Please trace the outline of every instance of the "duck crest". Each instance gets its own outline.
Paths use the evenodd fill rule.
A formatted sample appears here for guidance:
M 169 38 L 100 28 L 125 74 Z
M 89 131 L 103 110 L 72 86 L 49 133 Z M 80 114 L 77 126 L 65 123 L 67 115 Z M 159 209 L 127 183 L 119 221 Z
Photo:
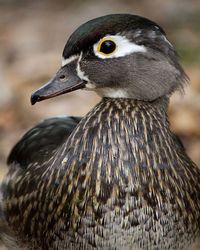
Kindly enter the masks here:
M 50 240 L 44 243 L 46 248 L 55 243 L 57 236 L 68 250 L 78 246 L 88 249 L 95 247 L 106 249 L 118 249 L 117 246 L 134 246 L 138 249 L 154 249 L 153 245 L 149 246 L 149 238 L 152 238 L 151 244 L 159 245 L 163 249 L 188 249 L 190 242 L 194 240 L 199 232 L 200 190 L 199 170 L 184 153 L 183 147 L 176 137 L 170 132 L 167 114 L 168 100 L 164 98 L 150 103 L 128 99 L 119 99 L 105 98 L 84 117 L 74 130 L 68 139 L 56 153 L 49 162 L 41 166 L 30 166 L 27 170 L 27 174 L 15 179 L 18 189 L 15 194 L 19 194 L 20 203 L 15 203 L 17 199 L 12 199 L 12 194 L 10 190 L 7 213 L 8 221 L 19 228 L 19 223 L 21 223 L 20 229 L 29 236 L 42 239 L 43 235 Z M 18 211 L 19 217 L 11 217 L 12 212 L 9 208 L 15 207 Z M 37 174 L 33 174 L 34 170 Z M 27 183 L 25 187 L 23 183 Z

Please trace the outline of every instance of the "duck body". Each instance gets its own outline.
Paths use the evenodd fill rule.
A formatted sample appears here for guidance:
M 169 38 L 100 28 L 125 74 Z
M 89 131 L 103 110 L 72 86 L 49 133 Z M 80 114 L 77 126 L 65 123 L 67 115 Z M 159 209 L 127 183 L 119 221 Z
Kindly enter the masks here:
M 32 245 L 37 249 L 155 249 L 193 249 L 194 244 L 199 237 L 200 209 L 199 195 L 200 191 L 200 171 L 188 158 L 183 152 L 183 148 L 169 129 L 166 112 L 167 100 L 158 100 L 154 103 L 149 104 L 144 102 L 127 99 L 119 99 L 105 98 L 87 115 L 81 121 L 73 131 L 70 136 L 50 161 L 38 166 L 31 166 L 26 169 L 19 169 L 15 174 L 15 179 L 11 175 L 4 194 L 6 207 L 6 219 L 21 240 L 32 241 Z
M 179 139 L 170 131 L 167 113 L 169 99 L 172 93 L 178 89 L 182 89 L 187 78 L 179 62 L 175 51 L 162 28 L 155 23 L 145 18 L 128 14 L 116 14 L 98 18 L 81 25 L 70 37 L 63 51 L 62 67 L 50 81 L 34 93 L 31 98 L 31 104 L 59 95 L 79 89 L 92 90 L 102 96 L 102 101 L 83 118 L 51 119 L 43 122 L 30 130 L 14 147 L 8 159 L 9 171 L 0 188 L 0 236 L 11 249 L 69 250 L 73 249 L 88 250 L 93 249 L 122 250 L 195 250 L 196 245 L 200 240 L 200 170 L 188 157 Z

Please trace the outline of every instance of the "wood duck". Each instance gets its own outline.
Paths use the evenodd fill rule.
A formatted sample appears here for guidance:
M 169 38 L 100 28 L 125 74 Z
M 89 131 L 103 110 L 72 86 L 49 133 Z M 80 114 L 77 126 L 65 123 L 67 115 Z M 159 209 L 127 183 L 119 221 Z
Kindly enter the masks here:
M 62 67 L 50 81 L 31 96 L 31 104 L 79 89 L 92 90 L 102 96 L 102 100 L 83 118 L 54 118 L 43 122 L 30 130 L 14 147 L 8 159 L 9 171 L 1 186 L 1 221 L 0 234 L 3 241 L 12 249 L 68 249 L 147 250 L 193 250 L 200 240 L 200 170 L 188 157 L 179 139 L 170 131 L 167 110 L 170 96 L 175 91 L 183 88 L 187 77 L 179 63 L 175 50 L 167 38 L 163 29 L 153 22 L 143 17 L 127 14 L 115 14 L 96 18 L 80 26 L 71 36 L 65 46 L 63 53 Z

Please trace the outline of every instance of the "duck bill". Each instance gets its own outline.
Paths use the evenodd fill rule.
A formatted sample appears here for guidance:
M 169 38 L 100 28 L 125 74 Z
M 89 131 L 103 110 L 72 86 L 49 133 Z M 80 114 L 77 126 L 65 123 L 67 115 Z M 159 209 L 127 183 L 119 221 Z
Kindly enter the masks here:
M 80 79 L 73 70 L 66 66 L 63 66 L 50 81 L 35 92 L 32 94 L 31 99 L 31 104 L 33 105 L 37 102 L 57 96 L 70 92 L 80 89 L 84 88 L 86 83 L 85 81 Z

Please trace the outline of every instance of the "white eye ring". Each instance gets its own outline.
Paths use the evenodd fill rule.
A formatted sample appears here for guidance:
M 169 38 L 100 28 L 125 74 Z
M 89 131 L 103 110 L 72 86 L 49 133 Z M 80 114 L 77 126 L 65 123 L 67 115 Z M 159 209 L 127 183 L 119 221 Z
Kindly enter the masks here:
M 121 57 L 134 53 L 139 52 L 146 52 L 146 50 L 145 46 L 141 45 L 138 45 L 128 40 L 125 36 L 115 35 L 107 35 L 101 39 L 93 46 L 94 54 L 98 57 L 102 59 L 110 58 L 114 58 Z M 101 52 L 100 51 L 99 49 L 102 43 L 103 42 L 108 40 L 109 40 L 113 41 L 116 45 L 116 49 L 113 52 L 109 54 L 105 54 Z

